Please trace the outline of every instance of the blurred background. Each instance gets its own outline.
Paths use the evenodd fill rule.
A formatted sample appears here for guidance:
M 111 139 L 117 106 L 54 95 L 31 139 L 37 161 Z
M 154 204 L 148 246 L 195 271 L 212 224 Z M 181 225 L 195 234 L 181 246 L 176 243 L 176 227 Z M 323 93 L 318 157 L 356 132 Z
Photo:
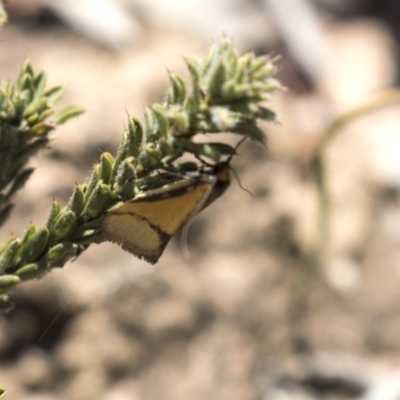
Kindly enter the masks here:
M 281 125 L 265 125 L 269 149 L 250 144 L 243 145 L 233 164 L 242 185 L 254 194 L 249 196 L 234 178 L 227 193 L 196 219 L 187 238 L 192 259 L 184 260 L 179 236 L 171 242 L 155 268 L 108 243 L 91 247 L 75 261 L 39 280 L 25 283 L 11 294 L 17 308 L 0 318 L 0 384 L 8 389 L 8 399 L 129 400 L 314 400 L 321 399 L 400 400 L 400 108 L 397 104 L 371 112 L 347 125 L 328 146 L 325 156 L 330 203 L 330 234 L 322 261 L 314 258 L 321 234 L 318 224 L 318 195 L 310 161 L 327 128 L 343 113 L 399 83 L 400 2 L 393 0 L 95 0 L 9 0 L 6 4 L 10 22 L 0 30 L 0 79 L 15 79 L 24 60 L 29 57 L 35 69 L 46 69 L 50 84 L 63 84 L 67 90 L 62 104 L 80 104 L 87 113 L 54 132 L 50 148 L 32 161 L 37 170 L 18 198 L 18 206 L 0 235 L 3 241 L 10 232 L 20 237 L 30 221 L 40 226 L 46 221 L 53 197 L 66 203 L 76 182 L 83 182 L 102 151 L 116 152 L 129 113 L 141 117 L 145 106 L 163 99 L 168 85 L 168 69 L 187 75 L 182 57 L 204 55 L 208 47 L 224 35 L 231 37 L 240 52 L 281 55 L 279 78 L 287 90 L 274 97 L 270 106 L 280 114 Z

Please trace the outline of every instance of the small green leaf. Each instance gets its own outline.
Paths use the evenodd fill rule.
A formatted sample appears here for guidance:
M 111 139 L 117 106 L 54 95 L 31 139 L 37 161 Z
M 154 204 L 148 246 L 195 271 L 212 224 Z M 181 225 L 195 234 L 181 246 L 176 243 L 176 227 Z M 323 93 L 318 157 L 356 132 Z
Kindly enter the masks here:
M 39 121 L 45 121 L 50 115 L 54 114 L 54 109 L 50 109 L 46 110 L 39 115 Z
M 64 90 L 62 86 L 57 86 L 46 90 L 43 94 L 49 101 L 52 105 L 53 104 L 59 100 L 62 96 L 64 92 Z
M 34 71 L 30 61 L 29 60 L 25 60 L 22 67 L 21 72 L 21 74 L 26 74 L 32 77 L 33 79 L 34 75 Z
M 17 83 L 18 87 L 21 91 L 26 90 L 28 96 L 28 100 L 31 100 L 33 96 L 34 89 L 33 82 L 33 78 L 31 74 L 27 74 L 25 72 L 21 74 L 20 78 Z
M 4 273 L 12 264 L 15 255 L 18 249 L 20 243 L 19 239 L 14 239 L 14 240 L 10 242 L 1 254 L 0 257 L 0 275 Z
M 52 206 L 48 219 L 46 223 L 46 227 L 49 229 L 51 229 L 55 221 L 58 217 L 61 211 L 61 207 L 60 203 L 56 200 L 53 200 Z
M 15 238 L 13 235 L 10 235 L 5 242 L 1 245 L 0 250 L 0 255 L 6 250 L 11 243 L 12 242 L 16 239 Z
M 149 141 L 154 143 L 156 141 L 161 138 L 160 128 L 156 114 L 151 108 L 146 108 L 145 113 L 145 118 L 146 136 Z
M 62 211 L 56 220 L 53 227 L 51 231 L 51 242 L 60 241 L 66 239 L 71 233 L 74 229 L 76 225 L 76 215 L 73 211 L 69 210 L 64 210 L 66 211 Z
M 230 156 L 236 154 L 236 149 L 233 147 L 225 143 L 219 142 L 211 142 L 207 144 L 209 145 L 208 146 L 212 147 L 213 149 L 222 155 L 226 156 Z
M 248 76 L 248 72 L 251 68 L 254 57 L 251 53 L 248 53 L 238 58 L 237 69 L 235 74 L 234 77 L 239 83 L 243 82 L 243 78 Z
M 39 113 L 35 113 L 35 114 L 30 115 L 26 120 L 29 126 L 32 126 L 36 124 L 39 120 Z
M 21 279 L 17 276 L 16 275 L 4 274 L 5 275 L 0 275 L 0 294 L 2 294 L 6 293 L 21 282 Z
M 271 122 L 276 122 L 278 121 L 276 113 L 269 109 L 264 107 L 259 107 L 259 109 L 257 115 L 260 118 L 264 120 L 273 121 Z
M 123 136 L 122 136 L 120 144 L 116 155 L 112 174 L 114 180 L 119 170 L 121 164 L 123 160 L 127 157 L 128 141 L 129 135 L 132 134 L 128 132 L 124 132 Z
M 37 277 L 41 275 L 48 270 L 48 266 L 47 262 L 43 261 L 41 262 L 28 264 L 21 268 L 16 271 L 15 274 L 18 277 L 22 280 L 29 280 Z
M 79 246 L 73 243 L 67 242 L 63 242 L 65 243 L 60 243 L 51 248 L 45 257 L 45 261 L 46 260 L 50 266 L 57 266 L 62 267 L 65 263 L 71 256 L 76 255 L 79 248 Z
M 67 205 L 67 208 L 75 213 L 77 217 L 79 217 L 84 207 L 84 198 L 83 185 L 77 185 L 74 190 L 72 195 Z
M 169 121 L 171 133 L 174 136 L 179 136 L 184 135 L 189 131 L 190 123 L 188 113 L 183 110 L 180 106 L 171 106 L 167 111 L 167 116 Z
M 39 98 L 30 103 L 23 113 L 23 116 L 26 117 L 32 116 L 34 114 L 39 114 L 41 113 L 49 108 L 48 102 L 46 98 Z
M 117 172 L 116 178 L 115 180 L 118 185 L 122 185 L 126 183 L 127 182 L 131 181 L 137 177 L 135 166 L 133 165 L 133 161 L 134 161 L 133 157 L 128 157 L 121 163 Z
M 84 113 L 84 109 L 82 107 L 74 105 L 65 108 L 58 113 L 54 116 L 54 122 L 57 124 L 62 124 L 73 118 L 74 118 Z
M 160 104 L 154 104 L 151 108 L 158 122 L 160 137 L 166 137 L 168 133 L 169 125 L 167 120 L 165 107 Z
M 168 92 L 167 99 L 167 103 L 169 106 L 175 104 L 183 104 L 184 101 L 186 96 L 186 87 L 184 82 L 182 78 L 178 75 L 174 73 L 170 73 L 169 77 L 171 85 L 171 86 Z
M 200 66 L 198 62 L 196 60 L 188 58 L 187 60 L 186 58 L 186 64 L 190 73 L 192 82 L 192 89 L 191 98 L 193 102 L 192 104 L 193 112 L 197 112 L 201 96 L 200 83 Z
M 217 161 L 221 158 L 221 154 L 216 146 L 215 148 L 212 143 L 199 143 L 187 142 L 186 145 L 185 150 L 190 153 L 191 153 L 197 157 L 204 156 L 212 159 L 213 160 Z
M 36 99 L 40 98 L 43 94 L 47 81 L 47 79 L 46 74 L 42 71 L 40 72 L 34 76 L 34 80 L 33 81 L 35 89 L 34 94 L 34 99 Z
M 35 233 L 36 229 L 33 223 L 30 223 L 28 229 L 26 229 L 24 234 L 21 240 L 20 241 L 20 245 L 16 253 L 15 258 L 15 262 L 16 264 L 20 262 L 22 253 L 23 253 L 26 244 L 34 233 Z
M 104 183 L 108 184 L 112 183 L 111 182 L 114 160 L 113 156 L 110 153 L 106 152 L 101 155 L 101 179 Z
M 91 195 L 93 191 L 98 185 L 101 180 L 101 166 L 100 164 L 96 164 L 93 170 L 89 181 L 86 185 L 85 196 L 85 204 L 86 204 Z
M 45 250 L 48 244 L 49 234 L 48 228 L 44 226 L 38 230 L 31 236 L 26 244 L 23 248 L 23 251 L 20 262 L 23 264 L 29 262 L 35 261 Z
M 266 137 L 264 132 L 254 124 L 249 122 L 250 123 L 241 123 L 237 125 L 233 131 L 234 132 L 246 136 L 255 141 L 257 141 L 264 144 L 266 143 Z
M 111 197 L 111 192 L 109 186 L 101 183 L 95 189 L 88 200 L 83 213 L 86 219 L 93 219 L 98 217 L 106 208 L 108 204 Z
M 126 156 L 132 156 L 136 158 L 138 156 L 140 148 L 142 144 L 143 138 L 143 129 L 139 121 L 135 118 L 130 116 L 129 121 L 127 141 L 127 149 Z
M 223 98 L 223 85 L 226 79 L 226 71 L 225 66 L 223 60 L 221 60 L 210 73 L 208 84 L 206 90 L 206 94 L 207 100 L 214 104 L 220 102 Z

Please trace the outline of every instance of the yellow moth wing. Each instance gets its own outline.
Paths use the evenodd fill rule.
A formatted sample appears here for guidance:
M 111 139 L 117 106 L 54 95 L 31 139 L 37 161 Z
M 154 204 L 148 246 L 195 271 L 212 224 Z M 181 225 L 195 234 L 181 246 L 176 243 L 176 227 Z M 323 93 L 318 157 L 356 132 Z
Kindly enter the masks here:
M 157 262 L 170 239 L 186 222 L 208 196 L 212 189 L 216 180 L 214 176 L 203 175 L 198 177 L 168 185 L 158 189 L 150 191 L 118 206 L 110 211 L 104 218 L 102 229 L 104 238 L 119 245 L 139 257 L 153 263 Z
M 114 213 L 116 214 L 109 214 L 105 219 L 103 225 L 103 234 L 106 239 L 110 241 L 118 244 L 124 249 L 132 253 L 140 258 L 143 258 L 152 263 L 155 263 L 158 259 L 162 252 L 162 244 L 163 240 L 161 235 L 154 227 L 149 224 L 147 220 L 141 218 L 136 215 L 129 215 Z

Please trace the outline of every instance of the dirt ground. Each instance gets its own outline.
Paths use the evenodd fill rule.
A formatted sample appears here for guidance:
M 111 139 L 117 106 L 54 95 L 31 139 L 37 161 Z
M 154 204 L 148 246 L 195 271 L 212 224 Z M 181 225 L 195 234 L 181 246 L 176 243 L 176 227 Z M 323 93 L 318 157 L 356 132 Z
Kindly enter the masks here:
M 268 150 L 253 144 L 244 145 L 232 163 L 241 184 L 234 178 L 228 192 L 195 220 L 187 238 L 191 259 L 184 259 L 180 236 L 173 239 L 155 268 L 108 243 L 91 247 L 75 261 L 41 279 L 23 284 L 11 294 L 17 308 L 0 318 L 0 385 L 6 387 L 9 400 L 205 400 L 331 400 L 336 399 L 391 400 L 400 399 L 400 106 L 393 105 L 371 113 L 347 125 L 329 145 L 325 159 L 330 202 L 329 233 L 323 257 L 317 257 L 322 234 L 318 221 L 319 205 L 315 175 L 309 160 L 329 124 L 340 114 L 398 83 L 398 44 L 388 21 L 369 15 L 351 15 L 346 19 L 325 10 L 316 12 L 329 44 L 331 64 L 318 79 L 303 68 L 278 30 L 261 32 L 258 38 L 232 31 L 241 52 L 250 49 L 282 55 L 280 78 L 288 89 L 271 100 L 281 119 L 280 125 L 264 125 L 268 138 Z M 83 182 L 102 151 L 115 152 L 126 123 L 126 112 L 142 117 L 144 106 L 162 100 L 168 84 L 167 69 L 186 74 L 182 56 L 203 55 L 212 40 L 197 33 L 160 24 L 156 18 L 141 27 L 140 39 L 116 50 L 70 29 L 40 2 L 28 6 L 19 0 L 10 11 L 10 23 L 0 31 L 0 79 L 15 79 L 23 59 L 30 58 L 35 68 L 46 70 L 51 84 L 65 84 L 64 104 L 76 103 L 86 108 L 87 113 L 54 132 L 51 147 L 32 161 L 37 171 L 18 197 L 17 209 L 0 234 L 2 240 L 11 232 L 20 237 L 30 221 L 43 225 L 54 197 L 66 203 L 76 182 Z M 220 35 L 232 33 L 221 26 Z M 252 192 L 252 198 L 240 185 Z

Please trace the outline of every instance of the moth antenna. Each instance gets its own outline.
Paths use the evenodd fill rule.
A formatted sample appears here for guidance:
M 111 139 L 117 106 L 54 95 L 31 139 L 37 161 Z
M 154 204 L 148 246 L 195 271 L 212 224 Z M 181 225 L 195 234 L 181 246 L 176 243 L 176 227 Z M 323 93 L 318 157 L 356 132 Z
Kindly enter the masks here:
M 234 156 L 238 154 L 237 151 L 237 150 L 247 138 L 248 137 L 244 137 L 239 140 L 234 149 L 234 153 L 230 154 L 226 161 L 223 162 L 223 164 L 229 164 L 233 157 Z M 201 164 L 206 166 L 209 167 L 215 167 L 215 164 L 212 164 L 201 158 L 202 157 L 194 153 L 194 156 Z
M 234 149 L 235 151 L 235 152 L 231 154 L 227 161 L 227 163 L 229 163 L 233 157 L 233 156 L 238 154 L 237 151 L 237 150 L 247 138 L 248 137 L 244 137 L 240 139 L 236 145 Z
M 201 167 L 205 166 L 208 167 L 212 168 L 216 166 L 212 164 L 203 159 L 198 155 L 194 155 L 195 158 L 201 163 Z
M 190 253 L 188 246 L 188 236 L 189 230 L 195 218 L 202 209 L 210 194 L 214 187 L 216 180 L 214 182 L 206 192 L 187 222 L 183 228 L 182 232 L 181 241 L 182 252 L 185 260 L 189 262 L 191 258 Z M 229 164 L 233 157 L 238 154 L 237 150 L 248 137 L 243 137 L 245 138 L 240 139 L 236 145 L 233 152 L 227 159 L 223 164 L 227 164 L 229 168 L 234 174 L 238 182 L 240 187 L 247 192 L 253 197 L 253 195 L 247 188 L 243 187 L 235 170 L 229 167 Z M 203 165 L 210 167 L 214 167 L 217 165 L 213 165 L 204 160 L 198 155 L 193 156 Z
M 236 171 L 232 168 L 229 169 L 233 172 L 233 173 L 241 189 L 242 189 L 246 192 L 250 194 L 253 199 L 254 197 L 253 193 L 242 185 L 238 175 Z
M 191 261 L 191 257 L 190 252 L 188 245 L 188 232 L 193 220 L 191 218 L 184 227 L 182 232 L 181 241 L 181 246 L 184 259 L 187 262 Z

